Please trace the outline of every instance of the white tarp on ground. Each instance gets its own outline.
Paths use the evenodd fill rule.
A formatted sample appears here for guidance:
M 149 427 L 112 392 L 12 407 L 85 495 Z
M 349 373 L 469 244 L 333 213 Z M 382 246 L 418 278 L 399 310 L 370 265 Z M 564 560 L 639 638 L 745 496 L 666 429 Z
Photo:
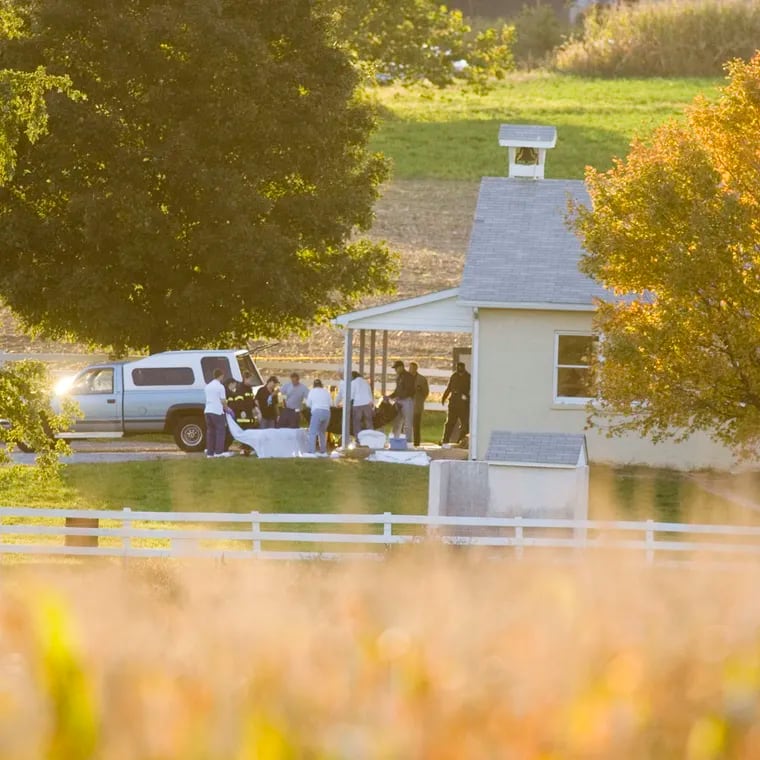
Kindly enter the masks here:
M 227 413 L 226 420 L 232 437 L 237 441 L 251 447 L 259 458 L 281 458 L 296 457 L 308 452 L 308 432 L 306 428 L 290 429 L 286 428 L 278 429 L 259 429 L 243 430 L 231 416 Z
M 367 461 L 376 462 L 383 462 L 428 466 L 431 460 L 427 454 L 423 451 L 402 451 L 383 450 L 373 452 L 367 459 Z
M 383 449 L 386 444 L 386 436 L 381 430 L 371 430 L 367 429 L 359 432 L 357 436 L 359 444 L 373 449 Z

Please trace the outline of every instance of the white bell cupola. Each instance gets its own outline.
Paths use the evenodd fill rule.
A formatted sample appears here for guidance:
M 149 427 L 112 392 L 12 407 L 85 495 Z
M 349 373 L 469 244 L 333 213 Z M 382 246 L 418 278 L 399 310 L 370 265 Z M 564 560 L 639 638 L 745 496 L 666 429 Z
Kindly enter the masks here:
M 551 126 L 522 125 L 502 124 L 499 130 L 499 145 L 508 148 L 509 177 L 519 177 L 537 179 L 543 179 L 546 155 L 547 150 L 555 148 L 557 136 L 556 128 Z

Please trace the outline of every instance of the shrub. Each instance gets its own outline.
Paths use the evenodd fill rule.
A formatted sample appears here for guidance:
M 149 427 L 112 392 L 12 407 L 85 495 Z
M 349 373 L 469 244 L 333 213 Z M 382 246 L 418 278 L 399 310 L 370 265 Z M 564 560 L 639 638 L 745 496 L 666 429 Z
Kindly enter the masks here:
M 608 9 L 596 9 L 585 17 L 582 38 L 570 40 L 557 51 L 554 64 L 562 72 L 584 75 L 619 76 L 713 76 L 721 74 L 723 63 L 735 57 L 749 59 L 757 49 L 760 38 L 760 5 L 752 0 L 670 0 L 655 2 L 650 0 L 636 5 L 622 5 Z
M 544 64 L 550 59 L 553 52 L 562 42 L 564 30 L 554 9 L 549 5 L 538 2 L 533 5 L 524 5 L 519 13 L 513 20 L 516 32 L 516 39 L 513 49 L 516 62 L 521 68 L 535 68 Z

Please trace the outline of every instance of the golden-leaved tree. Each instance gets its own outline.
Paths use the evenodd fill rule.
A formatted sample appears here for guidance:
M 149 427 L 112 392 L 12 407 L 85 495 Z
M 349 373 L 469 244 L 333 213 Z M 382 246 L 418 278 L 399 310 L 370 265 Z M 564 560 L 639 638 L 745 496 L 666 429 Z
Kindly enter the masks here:
M 590 168 L 585 176 L 593 207 L 574 207 L 573 224 L 587 251 L 581 269 L 609 289 L 614 297 L 599 305 L 595 325 L 603 337 L 597 370 L 599 401 L 592 414 L 592 422 L 603 416 L 615 434 L 634 430 L 658 440 L 684 437 L 700 429 L 744 455 L 752 455 L 760 441 L 760 56 L 748 61 L 735 60 L 727 65 L 728 82 L 715 101 L 697 97 L 681 121 L 667 122 L 646 142 L 634 141 L 628 156 L 603 174 Z

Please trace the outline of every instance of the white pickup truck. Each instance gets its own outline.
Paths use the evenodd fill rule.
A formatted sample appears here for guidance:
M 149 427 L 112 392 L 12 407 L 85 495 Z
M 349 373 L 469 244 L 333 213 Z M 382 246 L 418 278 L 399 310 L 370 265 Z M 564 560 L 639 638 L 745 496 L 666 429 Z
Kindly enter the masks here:
M 187 350 L 164 352 L 133 361 L 103 363 L 90 366 L 57 385 L 53 403 L 54 409 L 59 410 L 62 397 L 70 398 L 78 404 L 83 416 L 77 420 L 72 431 L 61 435 L 67 438 L 112 437 L 151 432 L 169 432 L 183 451 L 201 451 L 205 444 L 205 426 L 203 413 L 205 402 L 204 387 L 213 377 L 214 370 L 221 368 L 226 379 L 242 380 L 243 371 L 252 373 L 254 389 L 263 383 L 249 350 Z

